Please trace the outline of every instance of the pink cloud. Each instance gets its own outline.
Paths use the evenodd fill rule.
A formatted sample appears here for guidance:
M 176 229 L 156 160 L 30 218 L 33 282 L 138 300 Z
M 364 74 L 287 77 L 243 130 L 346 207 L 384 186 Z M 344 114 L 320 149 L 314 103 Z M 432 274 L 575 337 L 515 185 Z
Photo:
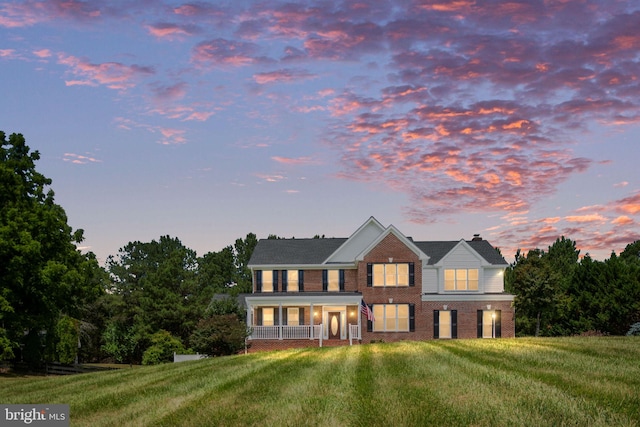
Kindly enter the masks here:
M 633 195 L 616 201 L 615 204 L 615 210 L 622 213 L 631 215 L 635 215 L 640 213 L 640 192 L 638 192 Z
M 590 215 L 574 215 L 565 217 L 565 220 L 569 222 L 585 223 L 592 222 L 603 222 L 607 220 L 607 218 L 599 214 L 592 214 Z
M 277 162 L 282 164 L 293 165 L 302 165 L 317 164 L 317 161 L 309 157 L 302 157 L 294 158 L 288 157 L 274 156 L 270 158 Z
M 192 57 L 193 61 L 200 64 L 207 64 L 213 66 L 245 66 L 260 62 L 260 58 L 256 57 L 258 49 L 256 44 L 239 41 L 235 41 L 219 38 L 217 39 L 202 42 L 194 47 Z
M 81 21 L 93 20 L 102 16 L 102 11 L 89 2 L 73 0 L 62 0 L 40 1 L 28 0 L 23 3 L 5 3 L 0 6 L 0 26 L 11 28 L 25 27 L 35 25 L 39 23 L 62 19 L 67 19 Z
M 172 128 L 162 127 L 158 127 L 157 129 L 163 137 L 158 143 L 164 145 L 185 144 L 187 141 L 184 135 L 185 135 L 186 131 L 184 130 Z
M 63 161 L 68 162 L 75 164 L 100 163 L 102 161 L 92 156 L 88 156 L 71 153 L 65 153 L 63 157 Z
M 631 218 L 625 215 L 622 215 L 612 220 L 611 223 L 617 225 L 629 225 L 634 224 L 635 221 Z
M 38 57 L 43 59 L 51 57 L 52 55 L 51 51 L 48 49 L 41 49 L 39 50 L 33 51 L 33 54 Z
M 13 49 L 0 49 L 0 58 L 14 59 L 17 58 L 16 51 Z
M 315 74 L 300 70 L 283 69 L 281 70 L 254 74 L 253 78 L 257 84 L 283 83 L 289 83 L 308 79 L 316 77 Z
M 69 86 L 78 85 L 87 85 L 91 86 L 104 85 L 111 89 L 123 90 L 131 88 L 135 86 L 138 80 L 151 75 L 155 73 L 154 69 L 150 67 L 135 65 L 127 65 L 115 62 L 109 62 L 98 64 L 94 64 L 82 59 L 62 53 L 58 55 L 58 63 L 69 67 L 69 73 L 80 78 L 67 80 L 66 84 Z
M 173 39 L 180 38 L 184 36 L 190 36 L 198 33 L 200 31 L 197 27 L 190 25 L 182 25 L 170 23 L 155 23 L 157 24 L 147 25 L 146 27 L 149 33 L 155 37 L 162 39 Z

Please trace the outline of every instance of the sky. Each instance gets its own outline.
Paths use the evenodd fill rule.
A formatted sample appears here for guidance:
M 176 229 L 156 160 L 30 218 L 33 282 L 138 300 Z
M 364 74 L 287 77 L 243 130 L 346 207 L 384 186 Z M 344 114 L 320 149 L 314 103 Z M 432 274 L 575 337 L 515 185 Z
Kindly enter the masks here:
M 24 134 L 28 145 L 42 155 L 35 168 L 51 179 L 56 201 L 65 209 L 71 227 L 84 230 L 83 250 L 95 252 L 101 263 L 131 241 L 148 242 L 169 234 L 200 255 L 220 250 L 252 232 L 262 239 L 273 233 L 281 237 L 348 237 L 371 216 L 417 240 L 461 240 L 479 234 L 499 248 L 510 262 L 518 249 L 546 248 L 562 235 L 575 241 L 582 254 L 602 261 L 640 237 L 640 2 L 633 0 L 453 0 L 295 1 L 225 1 L 0 1 L 0 131 Z

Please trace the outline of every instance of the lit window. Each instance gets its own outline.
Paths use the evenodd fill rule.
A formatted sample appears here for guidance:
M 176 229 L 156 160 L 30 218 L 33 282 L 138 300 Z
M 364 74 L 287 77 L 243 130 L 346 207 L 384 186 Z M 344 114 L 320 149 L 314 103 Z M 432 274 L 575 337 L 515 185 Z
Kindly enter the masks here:
M 262 311 L 262 325 L 265 326 L 273 326 L 274 324 L 274 308 L 263 308 Z
M 403 263 L 401 264 L 374 264 L 372 272 L 373 276 L 372 283 L 374 287 L 386 287 L 409 286 L 409 263 Z
M 375 319 L 373 323 L 373 332 L 386 332 L 409 331 L 409 304 L 373 304 L 373 311 Z
M 328 270 L 328 275 L 327 290 L 330 292 L 337 292 L 340 290 L 339 283 L 339 270 Z
M 290 307 L 288 308 L 287 309 L 287 324 L 291 326 L 296 326 L 300 325 L 299 312 L 299 308 L 295 307 Z
M 491 338 L 495 337 L 495 311 L 491 310 L 483 310 L 482 327 L 482 338 Z
M 263 270 L 262 273 L 262 292 L 273 292 L 273 271 L 269 270 Z
M 444 290 L 447 291 L 467 291 L 465 290 L 477 291 L 479 282 L 479 269 L 446 269 L 444 272 Z
M 451 311 L 439 311 L 439 338 L 451 338 Z
M 287 292 L 297 292 L 299 291 L 298 270 L 288 270 L 287 273 Z

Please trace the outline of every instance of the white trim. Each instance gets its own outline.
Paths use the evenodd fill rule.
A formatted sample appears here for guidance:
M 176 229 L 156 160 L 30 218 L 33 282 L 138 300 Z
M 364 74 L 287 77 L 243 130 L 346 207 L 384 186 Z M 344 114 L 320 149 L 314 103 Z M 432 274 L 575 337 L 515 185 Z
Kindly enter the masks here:
M 423 294 L 420 299 L 424 302 L 430 301 L 437 302 L 448 302 L 446 301 L 459 302 L 465 301 L 472 302 L 477 301 L 477 302 L 500 301 L 513 301 L 516 295 L 508 294 L 481 294 L 471 293 L 461 294 L 452 292 L 448 294 Z
M 247 306 L 266 305 L 275 306 L 282 303 L 284 306 L 291 305 L 309 304 L 320 305 L 359 305 L 362 299 L 362 295 L 347 295 L 337 292 L 333 294 L 318 296 L 313 296 L 305 295 L 303 291 L 292 295 L 274 296 L 263 296 L 258 294 L 254 294 L 245 296 L 245 301 Z
M 350 244 L 351 241 L 366 228 L 371 224 L 372 224 L 382 232 L 380 233 L 384 232 L 385 228 L 375 217 L 372 216 L 366 221 L 341 245 L 331 254 L 326 258 L 323 264 L 329 263 L 328 262 L 345 247 Z
M 461 246 L 462 246 L 467 250 L 479 261 L 481 267 L 488 267 L 492 265 L 474 249 L 462 238 L 455 246 L 440 259 L 437 263 L 433 264 L 433 266 L 440 267 L 444 267 L 445 261 L 451 254 Z
M 253 272 L 257 270 L 300 270 L 307 270 L 330 269 L 357 269 L 357 265 L 354 263 L 332 263 L 328 264 L 275 264 L 253 265 L 249 269 Z
M 409 249 L 416 254 L 423 263 L 424 264 L 428 263 L 430 257 L 424 253 L 421 249 L 405 236 L 404 236 L 395 226 L 391 225 L 382 233 L 366 248 L 358 255 L 357 255 L 355 260 L 358 262 L 363 261 L 366 255 L 372 250 L 385 238 L 390 234 L 392 234 L 396 237 Z

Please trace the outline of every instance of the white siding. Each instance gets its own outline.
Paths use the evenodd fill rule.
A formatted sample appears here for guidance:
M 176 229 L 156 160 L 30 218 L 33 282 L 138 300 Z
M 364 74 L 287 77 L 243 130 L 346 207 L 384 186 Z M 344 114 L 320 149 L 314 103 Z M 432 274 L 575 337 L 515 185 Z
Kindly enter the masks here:
M 359 254 L 364 250 L 385 231 L 376 223 L 370 222 L 352 236 L 329 258 L 328 262 L 335 262 L 352 263 Z
M 427 269 L 423 269 L 422 274 L 422 293 L 438 293 L 438 269 L 429 268 Z
M 445 269 L 464 268 L 480 268 L 481 262 L 479 256 L 473 252 L 464 245 L 458 245 L 448 254 L 443 259 L 443 266 Z
M 483 273 L 484 289 L 485 293 L 500 293 L 504 291 L 504 269 L 493 269 L 485 269 Z

